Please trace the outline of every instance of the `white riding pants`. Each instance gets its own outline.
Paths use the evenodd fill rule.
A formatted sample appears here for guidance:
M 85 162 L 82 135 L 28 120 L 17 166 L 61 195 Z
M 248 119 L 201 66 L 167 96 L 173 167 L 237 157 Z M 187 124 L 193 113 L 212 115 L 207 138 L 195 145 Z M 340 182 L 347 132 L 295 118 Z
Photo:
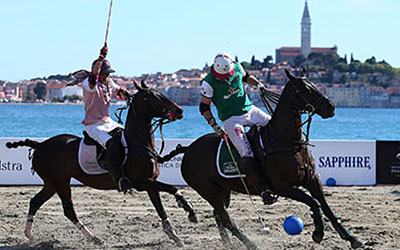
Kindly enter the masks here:
M 105 122 L 88 125 L 85 126 L 85 130 L 91 138 L 92 138 L 105 148 L 107 147 L 105 146 L 107 141 L 112 138 L 112 137 L 107 133 L 119 127 L 123 128 L 123 126 L 113 120 L 109 117 Z
M 247 126 L 259 125 L 264 126 L 268 123 L 271 118 L 271 116 L 267 114 L 260 109 L 253 105 L 250 110 L 246 114 L 238 116 L 233 116 L 222 122 L 225 128 L 230 139 L 235 146 L 239 153 L 241 157 L 254 157 L 250 144 L 245 133 L 246 133 L 244 127 Z

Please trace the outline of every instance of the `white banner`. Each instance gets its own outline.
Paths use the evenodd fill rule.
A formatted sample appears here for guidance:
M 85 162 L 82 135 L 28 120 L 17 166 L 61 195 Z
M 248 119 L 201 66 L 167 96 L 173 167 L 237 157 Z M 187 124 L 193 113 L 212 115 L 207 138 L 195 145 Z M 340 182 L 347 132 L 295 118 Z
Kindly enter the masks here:
M 184 154 L 179 154 L 171 159 L 171 160 L 160 165 L 160 175 L 158 180 L 164 183 L 174 185 L 187 185 L 181 174 L 181 165 L 182 159 Z M 165 142 L 165 149 L 161 156 L 165 156 L 168 153 L 175 149 L 178 144 L 180 144 L 183 146 L 187 146 L 191 144 L 194 140 L 186 139 L 166 139 Z M 161 141 L 156 139 L 156 148 L 160 150 Z
M 321 181 L 323 185 L 376 185 L 376 141 L 332 141 L 316 140 L 310 142 L 316 146 L 314 147 L 309 147 L 315 160 L 316 170 L 320 175 Z
M 28 158 L 29 154 L 29 147 L 20 147 L 11 149 L 7 148 L 5 144 L 8 142 L 14 142 L 24 140 L 27 138 L 2 138 L 0 141 L 0 185 L 42 185 L 43 183 L 42 179 L 36 173 L 32 174 L 31 166 L 31 162 Z M 46 139 L 40 138 L 35 138 L 31 140 L 40 142 Z M 72 178 L 71 184 L 81 184 L 81 183 Z
M 323 141 L 317 140 L 310 142 L 316 147 L 309 147 L 315 160 L 317 172 L 320 174 L 321 181 L 324 185 L 328 184 L 345 185 L 372 185 L 376 184 L 376 158 L 375 141 Z M 15 138 L 5 139 L 0 139 L 0 185 L 34 185 L 43 183 L 37 174 L 32 175 L 31 168 L 31 163 L 28 158 L 29 152 L 29 147 L 22 147 L 11 149 L 6 148 L 5 143 L 17 141 L 26 139 Z M 183 155 L 181 154 L 160 165 L 160 176 L 158 180 L 165 183 L 175 185 L 187 185 L 181 176 L 180 167 Z M 163 156 L 170 152 L 179 144 L 186 146 L 195 140 L 183 139 L 167 139 L 165 142 L 165 148 L 162 154 Z M 156 148 L 160 149 L 161 141 L 156 139 Z M 72 180 L 71 184 L 79 184 L 77 180 Z M 42 141 L 45 139 L 33 139 L 37 141 Z

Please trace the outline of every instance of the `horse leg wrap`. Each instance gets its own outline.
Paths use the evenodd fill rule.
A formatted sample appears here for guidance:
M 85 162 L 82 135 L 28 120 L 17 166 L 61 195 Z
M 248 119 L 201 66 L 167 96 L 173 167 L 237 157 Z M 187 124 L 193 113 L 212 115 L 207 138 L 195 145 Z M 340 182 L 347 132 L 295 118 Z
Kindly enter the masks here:
M 241 232 L 241 230 L 235 227 L 231 230 L 232 234 L 238 238 L 246 247 L 247 249 L 252 250 L 257 250 L 259 249 L 256 244 L 252 241 L 245 235 Z
M 225 227 L 224 226 L 220 216 L 214 210 L 213 213 L 217 224 L 218 230 L 220 234 L 222 240 L 225 246 L 226 246 L 231 249 L 233 249 L 233 246 L 230 238 Z
M 164 232 L 168 235 L 168 237 L 176 242 L 179 246 L 183 246 L 183 244 L 177 235 L 171 224 L 169 219 L 168 218 L 162 221 L 162 223 Z
M 31 241 L 33 240 L 32 229 L 33 228 L 34 216 L 32 215 L 28 215 L 27 218 L 26 226 L 25 231 L 25 233 L 24 231 L 26 237 Z
M 91 239 L 93 238 L 93 234 L 89 231 L 83 223 L 78 220 L 75 224 L 75 225 L 86 237 Z
M 324 236 L 325 227 L 326 227 L 325 223 L 323 222 L 322 215 L 322 211 L 320 207 L 313 209 L 312 210 L 312 216 L 315 228 L 315 229 L 312 235 L 312 238 L 314 242 L 319 243 L 321 242 Z
M 346 240 L 350 240 L 352 239 L 352 235 L 351 234 L 348 230 L 344 228 L 341 221 L 340 216 L 335 216 L 336 221 L 333 222 L 333 225 L 335 229 L 339 234 L 342 239 Z
M 193 207 L 191 203 L 187 201 L 183 195 L 178 191 L 175 195 L 176 201 L 179 207 L 183 208 L 185 211 L 189 213 L 188 217 L 191 222 L 197 223 L 197 217 L 193 209 Z
M 324 231 L 326 227 L 326 226 L 322 219 L 322 212 L 321 208 L 318 207 L 318 208 L 310 210 L 312 211 L 312 216 L 315 226 L 316 231 Z

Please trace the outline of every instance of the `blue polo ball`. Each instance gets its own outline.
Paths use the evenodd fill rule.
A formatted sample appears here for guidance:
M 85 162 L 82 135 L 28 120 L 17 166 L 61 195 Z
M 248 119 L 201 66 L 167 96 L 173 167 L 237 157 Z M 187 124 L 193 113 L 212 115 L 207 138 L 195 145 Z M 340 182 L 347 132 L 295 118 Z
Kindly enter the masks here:
M 326 185 L 329 186 L 335 186 L 336 185 L 336 181 L 335 178 L 331 177 L 326 180 Z
M 301 233 L 304 227 L 303 221 L 298 217 L 296 216 L 290 216 L 286 218 L 283 225 L 284 227 L 285 232 L 290 235 L 297 235 Z

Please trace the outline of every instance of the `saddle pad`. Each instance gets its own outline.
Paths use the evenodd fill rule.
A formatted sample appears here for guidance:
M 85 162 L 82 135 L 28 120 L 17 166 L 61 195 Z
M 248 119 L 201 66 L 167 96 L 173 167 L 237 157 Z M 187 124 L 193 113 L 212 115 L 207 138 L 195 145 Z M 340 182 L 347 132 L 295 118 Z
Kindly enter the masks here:
M 223 139 L 221 139 L 217 152 L 216 163 L 218 172 L 222 177 L 227 178 L 234 178 L 243 177 L 247 176 L 245 175 L 243 170 L 239 163 L 240 157 L 238 152 L 234 145 L 230 142 L 230 146 L 236 162 L 238 165 L 241 175 L 239 174 L 233 161 L 226 145 Z
M 96 145 L 89 145 L 85 144 L 83 139 L 82 139 L 79 146 L 78 157 L 78 161 L 81 168 L 84 173 L 91 175 L 96 175 L 108 173 L 108 171 L 100 167 L 100 166 L 97 161 L 96 152 Z M 124 147 L 125 151 L 125 157 L 123 163 L 123 164 L 126 162 L 128 153 L 128 149 L 124 133 L 122 133 L 121 137 L 121 141 Z

